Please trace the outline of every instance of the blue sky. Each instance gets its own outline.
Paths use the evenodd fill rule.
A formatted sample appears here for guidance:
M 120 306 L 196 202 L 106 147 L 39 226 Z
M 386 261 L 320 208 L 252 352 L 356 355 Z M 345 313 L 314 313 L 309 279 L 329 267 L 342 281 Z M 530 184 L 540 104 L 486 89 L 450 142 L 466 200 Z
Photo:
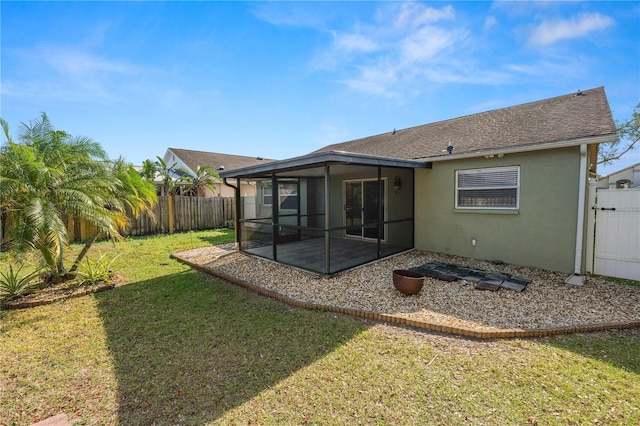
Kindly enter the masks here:
M 306 154 L 325 145 L 564 94 L 604 85 L 615 119 L 627 119 L 640 98 L 640 2 L 525 1 L 509 2 L 24 2 L 1 1 L 1 113 L 15 136 L 21 122 L 29 122 L 45 111 L 56 128 L 98 140 L 113 159 L 122 156 L 134 164 L 163 155 L 171 147 L 280 159 Z M 610 167 L 598 169 L 602 175 L 640 161 L 640 148 Z

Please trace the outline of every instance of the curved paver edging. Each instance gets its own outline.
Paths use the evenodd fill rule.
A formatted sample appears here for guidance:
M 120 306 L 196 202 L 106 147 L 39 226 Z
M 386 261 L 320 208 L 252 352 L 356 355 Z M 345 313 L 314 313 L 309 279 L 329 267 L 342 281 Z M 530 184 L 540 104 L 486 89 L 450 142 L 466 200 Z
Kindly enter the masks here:
M 593 324 L 578 326 L 569 326 L 539 329 L 522 329 L 478 330 L 469 328 L 432 323 L 425 321 L 409 319 L 389 314 L 381 314 L 349 308 L 343 308 L 300 301 L 278 293 L 254 285 L 239 279 L 190 261 L 172 253 L 171 257 L 200 271 L 217 277 L 245 288 L 262 295 L 269 297 L 297 308 L 308 309 L 314 309 L 389 323 L 409 326 L 428 330 L 480 339 L 493 339 L 539 337 L 568 334 L 640 327 L 640 321 Z

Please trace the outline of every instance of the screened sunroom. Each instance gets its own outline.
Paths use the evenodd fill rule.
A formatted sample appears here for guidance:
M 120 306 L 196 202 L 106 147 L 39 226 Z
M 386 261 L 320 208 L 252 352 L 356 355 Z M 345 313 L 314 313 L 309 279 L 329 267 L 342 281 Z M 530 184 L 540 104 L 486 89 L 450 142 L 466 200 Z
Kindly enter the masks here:
M 393 159 L 340 152 L 323 152 L 306 156 L 219 173 L 226 185 L 236 187 L 236 241 L 243 252 L 324 275 L 329 275 L 413 248 L 414 204 L 414 168 L 430 168 L 430 164 L 423 161 Z M 245 194 L 239 191 L 249 184 L 254 190 Z

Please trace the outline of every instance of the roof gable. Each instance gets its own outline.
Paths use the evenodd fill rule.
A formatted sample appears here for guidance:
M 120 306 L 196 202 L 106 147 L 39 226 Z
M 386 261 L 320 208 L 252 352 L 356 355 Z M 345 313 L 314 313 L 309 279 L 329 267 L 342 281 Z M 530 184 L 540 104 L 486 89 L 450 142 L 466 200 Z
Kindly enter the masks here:
M 431 159 L 448 154 L 446 149 L 448 145 L 453 145 L 453 154 L 465 154 L 506 150 L 518 147 L 534 147 L 538 145 L 550 148 L 556 143 L 580 142 L 587 138 L 597 138 L 607 136 L 612 140 L 616 140 L 616 129 L 604 89 L 601 87 L 557 97 L 462 117 L 391 132 L 327 146 L 314 152 L 335 151 L 342 151 L 405 159 Z

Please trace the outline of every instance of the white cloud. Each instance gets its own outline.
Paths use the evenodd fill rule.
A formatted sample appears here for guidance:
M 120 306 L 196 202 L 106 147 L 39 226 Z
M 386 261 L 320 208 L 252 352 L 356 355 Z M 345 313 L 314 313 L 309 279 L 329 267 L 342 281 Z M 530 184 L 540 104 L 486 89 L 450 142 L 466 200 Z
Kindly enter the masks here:
M 258 19 L 277 26 L 306 27 L 317 28 L 321 26 L 324 19 L 323 13 L 319 13 L 317 9 L 307 7 L 307 5 L 295 2 L 269 2 L 265 3 L 258 3 L 252 10 L 253 15 Z
M 538 57 L 518 51 L 514 45 L 517 40 L 495 38 L 507 36 L 517 23 L 502 20 L 501 8 L 496 8 L 477 20 L 478 15 L 461 14 L 451 5 L 431 6 L 420 3 L 389 3 L 380 3 L 369 20 L 362 17 L 346 26 L 338 26 L 326 31 L 333 36 L 333 42 L 325 48 L 314 53 L 313 64 L 317 69 L 330 73 L 332 78 L 352 90 L 387 97 L 412 97 L 429 91 L 437 85 L 464 84 L 495 85 L 513 83 L 521 79 L 528 80 L 558 76 L 578 76 L 587 74 L 589 59 L 576 54 L 569 58 L 544 52 L 543 56 Z M 572 19 L 542 21 L 535 31 L 522 35 L 532 43 L 547 44 L 563 39 L 584 36 L 613 25 L 613 20 L 601 13 L 575 15 Z M 541 11 L 556 7 L 550 3 L 543 6 L 536 5 Z M 501 52 L 494 58 L 495 52 Z
M 542 59 L 529 63 L 514 63 L 506 64 L 505 68 L 517 75 L 538 78 L 552 75 L 555 76 L 569 76 L 573 79 L 579 79 L 588 75 L 589 65 L 589 58 L 578 54 L 570 58 L 564 59 Z M 574 89 L 579 89 L 579 86 Z
M 344 81 L 346 85 L 352 89 L 363 92 L 390 97 L 397 95 L 399 89 L 395 86 L 398 81 L 398 71 L 395 66 L 382 62 L 376 65 L 359 67 L 359 74 Z
M 344 34 L 334 33 L 334 44 L 336 48 L 350 52 L 353 51 L 370 52 L 378 49 L 378 42 L 360 34 Z
M 568 19 L 564 19 L 545 21 L 536 27 L 532 32 L 529 39 L 529 43 L 535 45 L 545 45 L 552 44 L 560 40 L 580 38 L 595 31 L 599 31 L 607 28 L 615 24 L 614 20 L 607 16 L 596 13 L 584 14 Z
M 452 31 L 432 26 L 428 26 L 421 28 L 400 41 L 400 46 L 403 62 L 410 64 L 421 61 L 432 59 L 444 50 L 465 39 L 466 35 L 466 31 Z
M 398 28 L 417 27 L 426 24 L 434 23 L 443 20 L 455 20 L 455 13 L 453 7 L 450 5 L 445 6 L 444 8 L 438 9 L 430 7 L 417 3 L 402 3 L 393 24 Z
M 122 74 L 133 74 L 141 71 L 140 67 L 125 62 L 109 60 L 86 52 L 61 48 L 52 48 L 48 47 L 40 49 L 40 55 L 52 68 L 60 73 L 77 76 L 95 73 Z
M 496 17 L 494 16 L 488 16 L 485 20 L 483 27 L 484 32 L 489 30 L 497 25 L 498 25 L 498 21 Z
M 64 101 L 98 102 L 104 104 L 114 104 L 126 101 L 128 97 L 135 93 L 154 94 L 147 88 L 141 91 L 143 86 L 162 74 L 151 68 L 126 61 L 116 60 L 98 55 L 88 50 L 57 45 L 44 45 L 14 52 L 14 57 L 20 59 L 22 66 L 21 76 L 10 81 L 3 81 L 3 94 L 17 98 L 42 100 L 47 99 L 56 99 Z M 171 92 L 169 84 L 163 84 L 163 91 L 156 91 L 164 97 Z M 158 102 L 163 103 L 162 99 Z
M 340 32 L 332 31 L 334 42 L 331 48 L 315 56 L 315 65 L 324 69 L 343 74 L 339 80 L 354 90 L 385 96 L 394 96 L 400 93 L 416 93 L 415 86 L 418 79 L 421 85 L 433 74 L 424 71 L 436 66 L 440 66 L 448 61 L 456 50 L 465 45 L 470 33 L 455 21 L 455 12 L 452 6 L 433 8 L 420 3 L 387 3 L 377 9 L 374 22 L 368 23 L 358 22 L 351 28 Z
M 474 84 L 492 85 L 497 84 L 507 84 L 513 82 L 513 75 L 505 71 L 500 71 L 484 70 L 479 67 L 475 67 L 471 64 L 467 65 L 459 63 L 453 63 L 429 68 L 422 70 L 421 75 L 425 76 L 429 82 L 445 84 L 455 83 Z

